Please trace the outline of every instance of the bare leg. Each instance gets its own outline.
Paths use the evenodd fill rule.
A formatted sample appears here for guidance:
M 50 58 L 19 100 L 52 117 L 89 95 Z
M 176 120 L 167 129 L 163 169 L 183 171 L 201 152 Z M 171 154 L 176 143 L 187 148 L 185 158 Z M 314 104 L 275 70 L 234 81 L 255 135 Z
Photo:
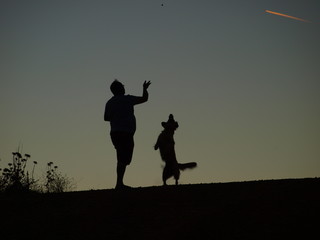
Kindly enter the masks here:
M 117 181 L 116 188 L 120 188 L 120 187 L 124 186 L 123 180 L 126 169 L 126 165 L 119 162 L 118 161 L 117 168 Z
M 133 134 L 126 133 L 120 132 L 113 132 L 115 133 L 111 133 L 111 138 L 114 145 L 116 149 L 117 157 L 117 168 L 116 170 L 117 174 L 117 178 L 116 189 L 126 189 L 131 187 L 129 187 L 124 185 L 123 180 L 125 174 L 126 168 L 126 166 L 130 164 L 132 159 L 134 145 Z

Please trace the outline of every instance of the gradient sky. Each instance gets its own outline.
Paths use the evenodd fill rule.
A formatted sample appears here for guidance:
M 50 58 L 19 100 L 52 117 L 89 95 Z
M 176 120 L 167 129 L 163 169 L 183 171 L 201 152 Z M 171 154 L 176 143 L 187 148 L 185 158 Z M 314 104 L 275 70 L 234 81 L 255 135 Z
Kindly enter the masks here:
M 45 172 L 47 162 L 53 161 L 63 172 L 75 179 L 79 190 L 113 188 L 116 180 L 116 155 L 109 136 L 109 123 L 103 121 L 103 114 L 106 101 L 112 96 L 109 86 L 115 77 L 123 82 L 128 94 L 141 95 L 143 80 L 152 80 L 149 90 L 150 98 L 148 102 L 135 108 L 137 123 L 134 158 L 126 173 L 125 183 L 135 187 L 161 185 L 162 162 L 158 151 L 152 150 L 158 135 L 162 129 L 161 124 L 172 112 L 180 126 L 175 135 L 178 162 L 197 161 L 199 166 L 195 170 L 182 172 L 180 182 L 185 184 L 289 178 L 320 177 L 320 171 L 320 13 L 320 2 L 316 0 L 176 0 L 113 0 L 63 0 L 59 1 L 33 0 L 0 0 L 0 7 L 0 82 L 0 168 L 5 167 L 20 144 L 23 153 L 30 153 L 31 160 L 39 162 L 36 170 L 39 177 Z M 307 23 L 266 13 L 265 9 L 309 20 L 314 23 Z

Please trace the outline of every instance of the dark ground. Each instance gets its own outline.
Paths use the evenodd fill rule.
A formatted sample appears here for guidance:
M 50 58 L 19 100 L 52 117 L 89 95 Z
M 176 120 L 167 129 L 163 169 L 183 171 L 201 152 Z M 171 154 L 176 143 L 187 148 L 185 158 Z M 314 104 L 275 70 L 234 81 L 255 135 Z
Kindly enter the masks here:
M 186 185 L 163 187 L 136 188 L 129 191 L 121 192 L 113 190 L 86 191 L 57 194 L 0 195 L 0 240 L 29 239 L 139 239 L 266 239 L 318 239 L 320 224 L 320 178 L 311 179 L 297 179 L 208 184 Z

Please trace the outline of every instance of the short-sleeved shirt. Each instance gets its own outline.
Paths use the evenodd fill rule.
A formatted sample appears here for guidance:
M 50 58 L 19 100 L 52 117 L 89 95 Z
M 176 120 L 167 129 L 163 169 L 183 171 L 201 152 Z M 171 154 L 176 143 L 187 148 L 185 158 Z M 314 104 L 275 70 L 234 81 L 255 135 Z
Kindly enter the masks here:
M 134 114 L 134 105 L 138 103 L 137 102 L 139 97 L 128 95 L 116 95 L 118 96 L 114 96 L 106 103 L 105 110 L 105 120 L 110 121 L 111 131 L 112 132 L 122 132 L 135 133 L 136 129 L 136 120 Z

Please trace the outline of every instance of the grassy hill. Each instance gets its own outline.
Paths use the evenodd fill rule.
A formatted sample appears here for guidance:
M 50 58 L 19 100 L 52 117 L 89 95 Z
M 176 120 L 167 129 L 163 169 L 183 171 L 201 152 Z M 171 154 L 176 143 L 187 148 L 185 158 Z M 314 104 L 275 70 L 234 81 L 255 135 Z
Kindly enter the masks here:
M 239 239 L 308 239 L 312 236 L 317 236 L 320 220 L 320 178 L 311 179 L 294 179 L 223 183 L 137 188 L 127 191 L 105 190 L 75 192 L 56 194 L 0 195 L 1 213 L 0 227 L 0 237 L 5 240 L 22 239 L 117 239 Z

